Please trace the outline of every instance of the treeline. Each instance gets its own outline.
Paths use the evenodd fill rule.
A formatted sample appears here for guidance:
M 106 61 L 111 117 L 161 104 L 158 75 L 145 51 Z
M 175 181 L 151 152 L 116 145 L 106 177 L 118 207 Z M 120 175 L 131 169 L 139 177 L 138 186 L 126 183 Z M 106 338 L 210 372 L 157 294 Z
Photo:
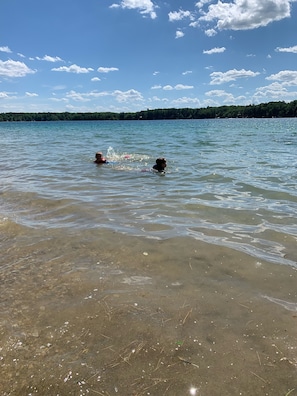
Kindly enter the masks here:
M 179 119 L 200 119 L 223 118 L 270 118 L 297 117 L 297 100 L 287 103 L 282 101 L 265 103 L 257 105 L 239 106 L 232 105 L 232 106 L 209 107 L 203 108 L 187 108 L 175 109 L 177 108 L 148 110 L 131 113 L 96 112 L 88 113 L 72 113 L 68 112 L 56 113 L 46 112 L 48 113 L 0 113 L 0 122 L 9 121 L 82 121 L 105 120 L 146 120 Z

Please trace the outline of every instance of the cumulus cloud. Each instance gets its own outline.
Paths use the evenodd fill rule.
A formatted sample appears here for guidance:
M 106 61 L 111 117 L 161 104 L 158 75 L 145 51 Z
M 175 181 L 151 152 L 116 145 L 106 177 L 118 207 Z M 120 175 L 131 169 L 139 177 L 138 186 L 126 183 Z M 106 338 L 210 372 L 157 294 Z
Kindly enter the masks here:
M 174 86 L 168 85 L 162 86 L 164 87 L 160 86 L 152 87 L 152 89 L 157 89 L 159 88 L 165 90 L 183 90 L 192 89 L 195 87 L 193 86 L 185 85 L 181 84 L 177 84 Z
M 177 90 L 182 90 L 193 89 L 194 87 L 192 86 L 180 84 L 176 84 L 178 85 L 175 85 L 174 89 Z
M 278 47 L 274 50 L 277 52 L 282 52 L 293 53 L 297 53 L 297 45 L 294 45 L 296 46 L 281 48 L 282 47 Z
M 204 32 L 206 36 L 211 37 L 215 36 L 217 33 L 218 32 L 214 29 L 206 29 L 208 30 L 204 30 L 206 31 Z
M 45 55 L 44 57 L 40 58 L 41 57 L 36 57 L 37 60 L 52 62 L 55 63 L 53 62 L 58 62 L 63 61 L 60 57 L 56 56 L 57 57 L 53 57 L 51 56 Z
M 93 82 L 101 81 L 100 78 L 96 77 L 95 77 L 90 80 Z
M 199 19 L 200 21 L 211 22 L 216 22 L 216 28 L 220 30 L 230 29 L 231 30 L 246 30 L 266 26 L 270 23 L 276 21 L 289 17 L 291 13 L 290 3 L 295 0 L 235 0 L 232 2 L 225 2 L 219 1 L 215 4 L 209 5 L 208 10 Z
M 63 67 L 55 68 L 51 69 L 52 71 L 63 72 L 73 73 L 80 74 L 88 73 L 92 71 L 95 71 L 91 68 L 84 68 L 79 66 L 75 64 L 72 64 L 72 65 L 68 67 L 69 66 L 61 66 Z
M 189 25 L 191 27 L 195 28 L 199 27 L 199 23 L 196 19 L 196 21 L 192 21 Z
M 288 91 L 286 87 L 282 84 L 278 82 L 275 82 L 271 84 L 263 87 L 258 87 L 256 90 L 254 97 L 260 101 L 263 101 L 263 98 L 270 100 L 281 100 L 279 99 L 287 100 L 291 100 L 296 98 L 297 94 L 297 92 L 292 92 Z
M 131 89 L 127 91 L 116 90 L 112 93 L 112 97 L 113 95 L 117 101 L 121 103 L 125 102 L 134 101 L 143 101 L 143 97 L 140 92 L 133 89 Z
M 114 71 L 118 71 L 119 69 L 115 67 L 100 67 L 96 70 L 100 73 L 108 73 Z
M 174 88 L 170 85 L 165 85 L 164 87 L 163 85 L 163 90 L 173 90 Z
M 229 95 L 226 91 L 222 90 L 212 90 L 205 93 L 206 96 L 209 96 L 224 97 L 228 95 Z
M 127 91 L 123 91 L 117 90 L 109 92 L 105 91 L 100 92 L 96 91 L 84 92 L 77 92 L 73 90 L 69 91 L 66 95 L 66 98 L 77 102 L 87 102 L 91 100 L 91 99 L 110 96 L 115 98 L 116 100 L 117 101 L 123 103 L 123 102 L 134 101 L 142 101 L 143 99 L 141 93 L 133 89 L 131 89 Z
M 198 9 L 203 8 L 204 5 L 209 3 L 212 1 L 210 0 L 201 0 L 196 3 L 196 7 L 200 8 Z
M 297 85 L 297 71 L 285 70 L 283 70 L 278 73 L 270 75 L 271 76 L 266 77 L 267 80 L 278 81 L 280 81 L 284 84 L 282 85 L 294 86 L 292 85 Z
M 180 10 L 179 11 L 169 12 L 168 17 L 169 17 L 169 21 L 172 22 L 179 21 L 183 19 L 189 18 L 191 20 L 195 19 L 190 11 L 186 11 Z
M 175 37 L 176 39 L 184 37 L 184 33 L 180 30 L 177 30 L 176 33 Z
M 115 3 L 110 6 L 110 8 L 134 9 L 138 10 L 143 16 L 149 15 L 151 19 L 155 19 L 157 17 L 155 9 L 157 8 L 151 0 L 123 0 L 119 3 Z
M 224 47 L 216 47 L 214 48 L 209 50 L 205 50 L 204 49 L 203 54 L 208 54 L 208 55 L 216 53 L 221 53 L 225 52 L 226 48 Z
M 106 92 L 100 92 L 96 91 L 84 92 L 83 93 L 74 91 L 75 90 L 72 90 L 68 92 L 67 91 L 66 98 L 69 99 L 80 102 L 87 102 L 91 100 L 92 99 L 100 97 L 106 96 L 109 94 Z
M 11 53 L 12 53 L 12 52 L 8 46 L 3 46 L 1 47 L 0 48 L 0 52 Z
M 201 103 L 199 99 L 197 98 L 182 97 L 171 101 L 172 105 L 176 105 L 184 107 L 185 106 L 194 106 L 192 105 L 199 107 L 201 106 Z
M 6 61 L 1 61 L 0 59 L 0 76 L 11 77 L 24 77 L 29 74 L 33 74 L 37 71 L 31 69 L 24 63 L 23 62 L 10 60 Z
M 235 81 L 240 78 L 244 78 L 255 77 L 261 73 L 257 72 L 254 72 L 250 70 L 246 70 L 244 69 L 238 70 L 234 69 L 226 72 L 213 72 L 210 74 L 211 80 L 210 84 L 213 85 L 217 85 L 230 82 L 231 81 Z
M 160 85 L 155 85 L 150 88 L 152 89 L 162 89 L 162 86 Z
M 205 95 L 209 97 L 214 97 L 219 98 L 223 100 L 223 103 L 228 104 L 238 103 L 240 100 L 241 102 L 247 99 L 246 98 L 245 96 L 240 96 L 236 97 L 231 93 L 227 92 L 223 90 L 212 90 L 205 93 Z

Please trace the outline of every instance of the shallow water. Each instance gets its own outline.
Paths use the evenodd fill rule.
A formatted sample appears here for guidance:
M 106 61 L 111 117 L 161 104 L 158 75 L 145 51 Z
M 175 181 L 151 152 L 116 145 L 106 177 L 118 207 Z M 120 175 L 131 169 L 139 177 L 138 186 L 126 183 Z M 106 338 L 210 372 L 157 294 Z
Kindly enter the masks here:
M 1 234 L 0 283 L 1 301 L 0 353 L 1 371 L 0 388 L 4 395 L 117 395 L 292 395 L 297 394 L 296 370 L 297 366 L 296 217 L 296 148 L 297 124 L 295 120 L 234 120 L 138 122 L 0 123 L 1 145 Z M 167 176 L 161 177 L 149 172 L 156 156 L 166 156 L 168 163 Z M 94 152 L 100 149 L 107 153 L 110 163 L 104 167 L 93 164 Z
M 143 235 L 147 237 L 166 238 L 176 236 L 188 236 L 215 244 L 221 244 L 273 262 L 296 266 L 296 256 L 291 253 L 290 242 L 295 242 L 297 234 L 296 219 L 297 206 L 296 167 L 297 119 L 239 120 L 214 120 L 130 122 L 3 123 L 0 127 L 2 145 L 0 165 L 3 174 L 1 200 L 3 216 L 14 222 L 37 228 L 106 228 L 134 235 Z M 167 177 L 159 177 L 149 171 L 157 156 L 166 156 L 168 160 Z M 93 155 L 100 148 L 107 154 L 110 163 L 105 166 L 93 166 Z

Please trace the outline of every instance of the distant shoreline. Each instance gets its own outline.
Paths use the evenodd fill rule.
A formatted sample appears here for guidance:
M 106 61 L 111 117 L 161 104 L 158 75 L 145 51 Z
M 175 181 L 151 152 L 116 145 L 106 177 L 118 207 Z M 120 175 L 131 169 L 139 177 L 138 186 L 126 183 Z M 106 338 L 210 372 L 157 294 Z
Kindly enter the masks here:
M 22 112 L 16 112 L 0 113 L 0 122 L 33 121 L 98 121 L 146 120 L 163 120 L 186 119 L 204 119 L 227 118 L 292 118 L 297 117 L 297 100 L 288 103 L 281 101 L 264 103 L 256 105 L 237 106 L 233 105 L 226 106 L 199 108 L 185 108 L 153 109 L 149 109 L 137 112 L 78 112 L 74 113 L 68 112 L 40 112 L 36 113 Z

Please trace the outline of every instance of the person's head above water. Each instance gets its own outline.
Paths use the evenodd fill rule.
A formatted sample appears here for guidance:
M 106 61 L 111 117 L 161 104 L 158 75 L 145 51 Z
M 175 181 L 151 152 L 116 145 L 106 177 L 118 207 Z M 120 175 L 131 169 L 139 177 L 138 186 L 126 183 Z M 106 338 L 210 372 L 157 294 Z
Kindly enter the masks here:
M 153 167 L 153 169 L 158 170 L 156 171 L 161 172 L 165 171 L 166 165 L 167 167 L 166 160 L 165 158 L 158 158 L 156 159 L 156 163 Z
M 95 159 L 94 163 L 101 164 L 106 163 L 107 161 L 103 156 L 102 152 L 96 152 L 95 157 Z

